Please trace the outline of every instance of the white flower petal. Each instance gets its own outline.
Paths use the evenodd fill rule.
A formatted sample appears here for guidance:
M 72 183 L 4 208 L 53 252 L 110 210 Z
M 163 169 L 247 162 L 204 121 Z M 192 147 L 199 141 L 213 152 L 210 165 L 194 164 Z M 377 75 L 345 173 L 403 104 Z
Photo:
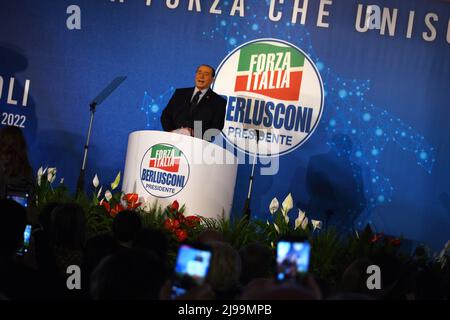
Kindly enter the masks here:
M 39 187 L 41 184 L 41 180 L 43 173 L 43 168 L 42 166 L 38 169 L 37 176 L 37 183 Z
M 289 222 L 289 216 L 287 215 L 285 216 L 284 216 L 286 224 L 290 223 Z
M 101 186 L 97 194 L 97 198 L 99 198 L 101 194 L 102 190 L 102 186 Z
M 299 228 L 301 225 L 306 216 L 305 212 L 299 209 L 299 211 L 297 219 L 295 221 L 295 229 Z
M 97 174 L 95 174 L 95 175 L 92 182 L 94 187 L 97 188 L 99 185 L 99 180 Z
M 112 199 L 112 194 L 108 189 L 105 193 L 105 197 L 108 202 Z
M 291 193 L 289 193 L 287 197 L 284 200 L 282 204 L 282 207 L 283 215 L 287 215 L 287 214 L 293 207 L 293 199 L 291 195 Z
M 61 178 L 60 183 L 61 184 L 65 183 L 64 182 L 64 178 Z
M 273 215 L 279 208 L 279 203 L 276 197 L 274 198 L 273 198 L 269 206 L 270 213 Z
M 308 219 L 305 215 L 305 217 L 302 222 L 301 224 L 301 228 L 304 230 L 306 230 L 306 229 L 308 225 Z
M 47 178 L 48 182 L 53 183 L 56 177 L 56 175 L 57 169 L 55 168 L 48 168 L 47 173 Z
M 322 228 L 322 221 L 318 220 L 311 220 L 311 224 L 313 225 L 313 230 L 320 229 Z

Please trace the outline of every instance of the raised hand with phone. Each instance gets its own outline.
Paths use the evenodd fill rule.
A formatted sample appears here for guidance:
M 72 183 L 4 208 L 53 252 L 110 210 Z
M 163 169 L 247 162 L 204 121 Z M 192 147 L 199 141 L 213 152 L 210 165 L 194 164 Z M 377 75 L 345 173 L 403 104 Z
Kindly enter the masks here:
M 276 273 L 276 277 L 277 281 L 282 282 L 291 280 L 300 281 L 305 277 L 309 269 L 309 265 L 311 248 L 309 241 L 305 238 L 297 237 L 283 237 L 278 241 L 276 250 L 277 254 L 276 259 L 276 264 L 277 268 Z
M 171 298 L 173 299 L 186 294 L 190 290 L 194 289 L 203 285 L 204 284 L 209 271 L 212 255 L 212 251 L 210 247 L 204 244 L 181 244 L 178 253 L 171 288 Z

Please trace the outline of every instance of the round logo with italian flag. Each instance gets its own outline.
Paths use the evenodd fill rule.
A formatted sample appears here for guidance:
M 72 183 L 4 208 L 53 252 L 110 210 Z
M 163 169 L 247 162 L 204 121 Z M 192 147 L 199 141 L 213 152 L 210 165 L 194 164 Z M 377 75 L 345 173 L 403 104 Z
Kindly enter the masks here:
M 227 99 L 227 109 L 223 133 L 227 140 L 240 150 L 250 154 L 262 156 L 275 156 L 285 154 L 301 146 L 312 134 L 316 128 L 323 113 L 324 97 L 323 83 L 319 73 L 313 62 L 303 51 L 292 44 L 278 39 L 259 39 L 244 44 L 233 51 L 223 60 L 218 69 L 213 90 Z
M 173 196 L 180 192 L 186 185 L 189 178 L 190 168 L 188 160 L 182 151 L 173 145 L 167 144 L 156 144 L 147 150 L 143 157 L 140 168 L 140 177 L 142 185 L 148 193 L 156 197 L 165 198 Z

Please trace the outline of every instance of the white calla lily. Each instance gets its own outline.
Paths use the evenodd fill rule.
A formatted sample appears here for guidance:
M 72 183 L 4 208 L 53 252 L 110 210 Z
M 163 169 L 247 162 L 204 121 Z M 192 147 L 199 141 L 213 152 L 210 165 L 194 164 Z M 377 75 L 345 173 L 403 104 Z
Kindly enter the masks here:
M 282 209 L 283 215 L 285 215 L 286 216 L 289 211 L 293 208 L 293 199 L 291 193 L 289 193 L 287 197 L 284 200 L 282 204 Z
M 37 183 L 39 187 L 41 184 L 41 179 L 43 175 L 43 168 L 42 166 L 38 169 L 37 174 Z
M 55 168 L 48 168 L 47 173 L 47 179 L 50 184 L 53 183 L 56 178 L 57 169 Z
M 322 227 L 322 221 L 318 220 L 313 220 L 312 218 L 311 223 L 313 227 L 313 231 L 315 231 L 317 229 L 321 229 Z
M 279 208 L 279 203 L 276 197 L 274 198 L 273 198 L 269 206 L 270 213 L 273 215 Z
M 284 217 L 286 224 L 288 224 L 290 220 L 288 215 L 285 215 Z
M 100 182 L 99 181 L 97 174 L 95 174 L 95 175 L 92 182 L 94 187 L 95 188 L 97 188 L 98 187 Z
M 299 211 L 297 219 L 295 221 L 295 229 L 299 228 L 302 224 L 303 220 L 307 217 L 306 216 L 305 212 L 299 209 Z
M 105 193 L 105 197 L 108 202 L 112 199 L 112 194 L 108 189 Z

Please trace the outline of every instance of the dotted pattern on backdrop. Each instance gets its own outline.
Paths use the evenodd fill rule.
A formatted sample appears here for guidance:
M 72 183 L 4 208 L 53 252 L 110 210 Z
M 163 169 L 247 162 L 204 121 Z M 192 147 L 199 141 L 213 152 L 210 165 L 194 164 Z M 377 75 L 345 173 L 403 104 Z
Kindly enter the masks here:
M 298 23 L 294 25 L 290 22 L 276 23 L 269 21 L 267 16 L 268 0 L 266 0 L 266 6 L 261 6 L 260 0 L 247 1 L 246 12 L 255 12 L 244 20 L 237 15 L 233 17 L 218 15 L 215 19 L 215 27 L 202 33 L 204 38 L 223 41 L 227 52 L 231 52 L 240 45 L 251 40 L 261 38 L 275 38 L 284 40 L 292 43 L 305 51 L 314 62 L 322 77 L 325 91 L 325 108 L 318 130 L 324 130 L 328 138 L 327 144 L 331 146 L 332 137 L 338 133 L 345 134 L 349 136 L 353 143 L 351 154 L 342 155 L 362 167 L 364 174 L 364 191 L 368 204 L 365 214 L 359 217 L 358 224 L 371 223 L 370 216 L 371 210 L 383 203 L 392 201 L 392 196 L 395 191 L 391 184 L 390 179 L 383 174 L 379 168 L 379 159 L 387 144 L 394 143 L 398 145 L 402 151 L 414 153 L 418 166 L 422 167 L 427 173 L 431 174 L 436 158 L 435 150 L 422 134 L 396 116 L 390 113 L 383 107 L 376 106 L 365 98 L 371 87 L 371 80 L 349 79 L 341 77 L 326 65 L 315 52 L 312 43 L 310 34 L 306 28 Z M 166 92 L 153 98 L 145 91 L 141 110 L 147 114 L 147 128 L 155 128 L 160 126 L 159 119 L 163 108 L 174 90 L 171 86 Z M 227 13 L 233 4 L 228 1 L 224 1 L 221 9 Z M 262 9 L 261 14 L 257 14 L 258 9 Z

